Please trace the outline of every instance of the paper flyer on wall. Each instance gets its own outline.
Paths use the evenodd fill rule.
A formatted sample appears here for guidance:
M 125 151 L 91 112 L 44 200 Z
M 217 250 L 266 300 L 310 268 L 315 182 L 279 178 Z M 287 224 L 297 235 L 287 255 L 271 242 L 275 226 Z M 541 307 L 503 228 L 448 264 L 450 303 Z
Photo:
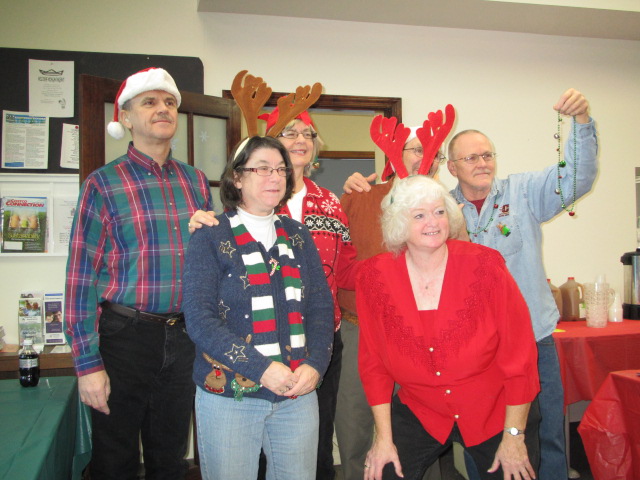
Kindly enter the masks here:
M 49 122 L 49 117 L 40 115 L 33 115 L 22 112 L 16 112 L 3 110 L 2 133 L 2 167 L 20 169 L 46 169 L 48 164 Z
M 64 332 L 63 310 L 64 296 L 62 293 L 45 293 L 44 298 L 45 324 L 44 322 L 45 331 L 44 334 L 45 344 L 62 344 L 66 343 Z
M 60 160 L 60 167 L 67 168 L 79 169 L 79 126 L 77 125 L 64 123 L 62 127 L 62 136 Z
M 74 113 L 74 61 L 56 61 L 29 59 L 29 111 L 51 117 L 73 117 Z
M 53 199 L 53 225 L 51 229 L 53 233 L 53 254 L 67 254 L 69 248 L 71 228 L 77 205 L 77 196 L 60 196 Z
M 2 242 L 0 248 L 1 253 L 45 253 L 47 249 L 47 209 L 48 197 L 3 196 L 0 200 L 0 210 L 2 214 Z
M 32 338 L 37 351 L 41 351 L 44 345 L 44 338 L 42 309 L 43 303 L 43 293 L 37 291 L 21 292 L 18 304 L 18 319 L 19 341 L 21 346 L 25 338 Z

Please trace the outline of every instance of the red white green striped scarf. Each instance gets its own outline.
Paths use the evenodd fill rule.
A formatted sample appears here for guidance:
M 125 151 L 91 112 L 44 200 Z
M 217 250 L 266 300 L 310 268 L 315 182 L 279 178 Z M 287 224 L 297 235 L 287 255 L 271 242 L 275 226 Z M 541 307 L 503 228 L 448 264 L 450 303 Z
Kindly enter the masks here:
M 240 255 L 245 265 L 251 290 L 252 313 L 254 346 L 262 354 L 284 364 L 276 330 L 277 324 L 275 316 L 274 300 L 271 291 L 271 283 L 270 268 L 266 265 L 258 243 L 248 231 L 238 215 L 229 215 L 230 224 Z M 287 350 L 291 349 L 290 354 L 287 358 L 291 371 L 295 370 L 304 357 L 306 341 L 300 306 L 302 292 L 300 275 L 289 239 L 278 216 L 274 214 L 274 221 L 276 232 L 277 259 L 285 288 L 290 341 Z

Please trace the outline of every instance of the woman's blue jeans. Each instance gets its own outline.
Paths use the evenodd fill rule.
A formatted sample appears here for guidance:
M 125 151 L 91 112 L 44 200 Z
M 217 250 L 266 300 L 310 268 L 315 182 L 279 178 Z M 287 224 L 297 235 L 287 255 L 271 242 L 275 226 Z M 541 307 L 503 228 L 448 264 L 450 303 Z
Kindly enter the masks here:
M 318 442 L 318 403 L 315 391 L 292 400 L 272 403 L 267 400 L 245 397 L 240 401 L 209 393 L 197 387 L 196 396 L 196 415 L 201 474 L 204 480 L 244 480 L 257 478 L 259 453 L 262 447 L 267 458 L 266 480 L 315 480 Z

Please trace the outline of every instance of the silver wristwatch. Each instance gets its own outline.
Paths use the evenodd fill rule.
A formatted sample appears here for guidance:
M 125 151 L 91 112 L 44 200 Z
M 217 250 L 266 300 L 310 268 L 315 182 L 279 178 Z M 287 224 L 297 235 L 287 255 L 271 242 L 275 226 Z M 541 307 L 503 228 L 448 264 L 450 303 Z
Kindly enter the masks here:
M 504 431 L 514 436 L 521 435 L 525 434 L 525 430 L 520 430 L 515 427 L 511 427 L 509 428 L 505 428 Z

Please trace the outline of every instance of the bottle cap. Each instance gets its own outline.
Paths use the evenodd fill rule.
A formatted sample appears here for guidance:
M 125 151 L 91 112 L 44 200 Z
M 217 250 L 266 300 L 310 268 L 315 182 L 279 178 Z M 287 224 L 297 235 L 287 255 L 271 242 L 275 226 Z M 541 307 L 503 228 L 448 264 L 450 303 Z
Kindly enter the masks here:
M 33 339 L 31 338 L 25 338 L 23 341 L 23 346 L 26 345 L 33 345 Z

